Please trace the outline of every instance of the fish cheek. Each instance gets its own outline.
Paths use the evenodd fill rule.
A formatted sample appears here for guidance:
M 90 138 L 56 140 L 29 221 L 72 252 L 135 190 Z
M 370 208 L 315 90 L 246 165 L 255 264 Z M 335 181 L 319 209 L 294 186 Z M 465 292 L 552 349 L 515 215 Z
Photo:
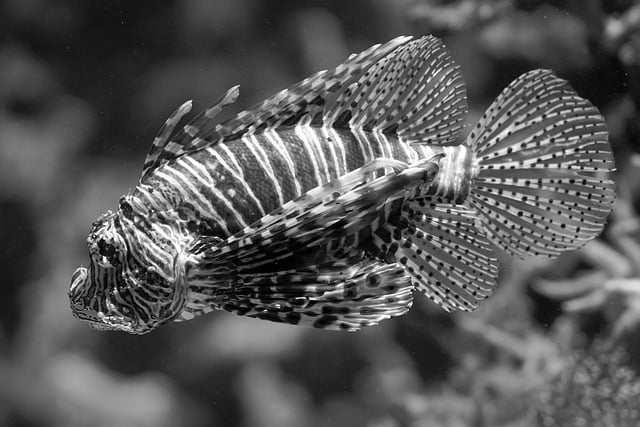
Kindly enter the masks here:
M 145 328 L 149 326 L 153 323 L 153 319 L 147 314 L 144 308 L 139 306 L 137 300 L 143 299 L 150 300 L 146 296 L 143 291 L 147 285 L 146 279 L 147 273 L 140 273 L 139 269 L 123 270 L 119 275 L 114 286 L 116 291 L 117 297 L 112 297 L 112 301 L 120 313 L 136 324 L 138 329 L 141 327 Z

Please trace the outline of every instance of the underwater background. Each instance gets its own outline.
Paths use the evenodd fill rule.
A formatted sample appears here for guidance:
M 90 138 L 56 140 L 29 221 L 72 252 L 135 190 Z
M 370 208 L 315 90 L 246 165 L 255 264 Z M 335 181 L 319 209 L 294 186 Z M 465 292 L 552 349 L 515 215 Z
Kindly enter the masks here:
M 248 427 L 589 426 L 638 426 L 640 422 L 640 129 L 640 2 L 595 0 L 323 1 L 196 0 L 137 2 L 118 1 L 6 0 L 0 2 L 0 332 L 0 426 L 244 426 Z M 474 313 L 448 314 L 425 298 L 417 297 L 409 314 L 356 333 L 339 333 L 272 323 L 218 312 L 184 323 L 174 323 L 142 336 L 94 331 L 71 315 L 67 294 L 72 271 L 87 258 L 86 237 L 92 221 L 137 183 L 145 155 L 158 128 L 177 106 L 191 98 L 199 111 L 233 85 L 241 84 L 240 101 L 229 109 L 234 113 L 321 69 L 336 66 L 351 53 L 400 35 L 434 34 L 445 41 L 467 82 L 471 124 L 510 81 L 531 68 L 550 68 L 600 109 L 607 122 L 617 165 L 618 200 L 604 234 L 581 250 L 555 259 L 501 257 L 499 290 Z

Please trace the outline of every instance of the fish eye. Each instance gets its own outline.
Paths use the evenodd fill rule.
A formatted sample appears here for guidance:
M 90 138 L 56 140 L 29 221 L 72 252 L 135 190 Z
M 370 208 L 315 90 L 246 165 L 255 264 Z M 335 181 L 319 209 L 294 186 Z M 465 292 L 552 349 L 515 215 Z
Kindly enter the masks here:
M 114 246 L 103 239 L 100 239 L 98 243 L 99 253 L 101 255 L 106 258 L 110 260 L 114 258 L 115 258 L 116 250 Z
M 99 236 L 90 246 L 90 251 L 93 257 L 100 266 L 105 267 L 112 267 L 118 264 L 119 259 L 118 254 L 119 252 L 117 242 L 112 240 L 107 237 Z
M 116 225 L 114 221 L 114 215 L 111 211 L 107 211 L 107 213 L 103 214 L 93 223 L 91 231 L 87 239 L 88 246 L 90 254 L 93 260 L 98 266 L 106 268 L 112 267 L 119 264 L 120 254 L 124 249 L 120 239 Z

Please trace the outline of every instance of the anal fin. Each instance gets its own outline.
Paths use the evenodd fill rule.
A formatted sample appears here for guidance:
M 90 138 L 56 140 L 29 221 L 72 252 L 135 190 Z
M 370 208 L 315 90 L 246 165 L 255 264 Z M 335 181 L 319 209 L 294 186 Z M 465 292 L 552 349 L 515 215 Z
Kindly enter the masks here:
M 490 296 L 495 288 L 498 270 L 497 261 L 490 243 L 483 229 L 477 226 L 479 220 L 475 212 L 463 205 L 437 203 L 428 199 L 420 199 L 406 202 L 402 209 L 400 220 L 395 224 L 386 224 L 384 232 L 379 231 L 373 236 L 387 258 L 393 258 L 402 266 L 412 278 L 416 288 L 447 311 L 461 310 L 466 311 L 474 310 L 480 302 Z

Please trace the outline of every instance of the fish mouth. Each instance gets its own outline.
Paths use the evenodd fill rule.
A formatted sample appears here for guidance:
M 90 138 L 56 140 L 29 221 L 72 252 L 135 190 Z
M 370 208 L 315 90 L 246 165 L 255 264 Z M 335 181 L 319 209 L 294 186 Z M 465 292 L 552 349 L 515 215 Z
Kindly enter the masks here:
M 113 306 L 109 307 L 106 312 L 102 311 L 97 311 L 89 307 L 83 307 L 81 302 L 76 302 L 72 301 L 72 311 L 74 316 L 83 321 L 87 322 L 92 329 L 100 331 L 119 331 L 134 334 L 143 334 L 149 332 L 151 328 L 143 328 L 138 325 L 136 321 L 119 313 Z
M 113 303 L 108 298 L 105 305 L 102 309 L 91 306 L 85 299 L 87 291 L 90 285 L 89 280 L 89 272 L 87 268 L 83 267 L 79 267 L 75 271 L 72 276 L 68 293 L 72 312 L 75 317 L 88 323 L 91 328 L 102 331 L 122 331 L 130 333 L 139 334 L 149 332 L 144 328 L 140 328 L 136 321 L 121 313 Z
M 96 330 L 103 331 L 120 331 L 135 334 L 142 334 L 148 332 L 147 330 L 139 329 L 136 323 L 130 319 L 118 314 L 106 314 L 100 311 L 97 315 L 98 321 L 90 320 L 89 323 L 90 327 Z

